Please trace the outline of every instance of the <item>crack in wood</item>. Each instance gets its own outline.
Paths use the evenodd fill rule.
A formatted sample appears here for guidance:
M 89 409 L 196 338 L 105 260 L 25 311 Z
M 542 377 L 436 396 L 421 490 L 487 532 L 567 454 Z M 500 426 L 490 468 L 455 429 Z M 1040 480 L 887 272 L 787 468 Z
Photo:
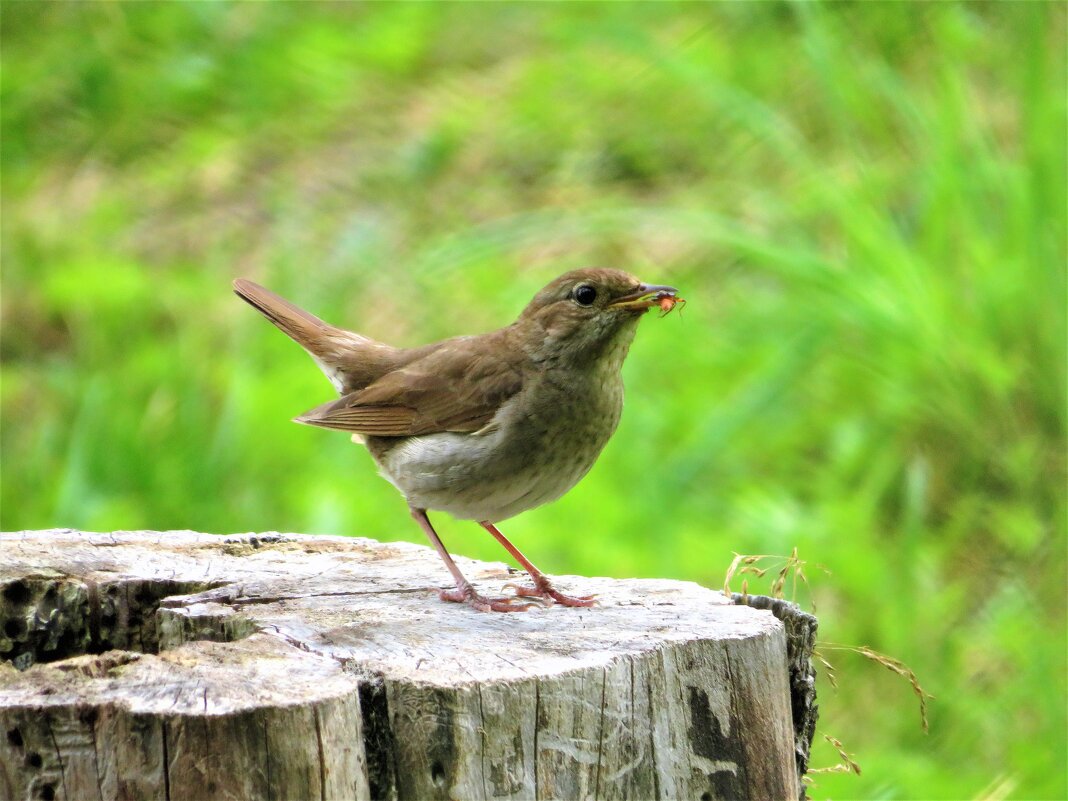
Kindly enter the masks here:
M 171 801 L 170 774 L 170 763 L 168 749 L 168 739 L 169 735 L 168 726 L 166 719 L 161 719 L 161 725 L 162 759 L 162 767 L 164 786 L 164 793 L 165 801 Z
M 52 725 L 51 717 L 46 715 L 44 719 L 48 734 L 51 740 L 60 771 L 61 786 L 63 787 L 63 793 L 65 797 L 70 797 L 67 791 L 66 780 L 66 772 L 61 751 L 55 736 Z
M 656 746 L 655 711 L 656 707 L 653 702 L 652 682 L 647 679 L 646 684 L 647 698 L 649 710 L 649 736 L 650 752 L 653 768 L 654 800 L 658 801 L 662 798 L 660 787 L 660 771 L 658 765 Z
M 397 797 L 397 778 L 395 772 L 394 749 L 388 698 L 384 684 L 379 678 L 360 682 L 359 691 L 360 708 L 362 713 L 365 759 L 371 798 L 375 801 L 395 801 Z
M 208 597 L 199 600 L 208 601 L 234 607 L 265 605 L 294 601 L 311 600 L 319 598 L 338 597 L 355 597 L 378 596 L 392 594 L 430 594 L 441 588 L 435 587 L 378 589 L 359 591 L 327 592 L 319 592 L 312 594 L 262 596 Z M 183 599 L 174 604 L 161 604 L 169 607 L 187 603 L 187 600 Z
M 602 679 L 598 741 L 597 763 L 595 772 L 594 795 L 595 799 L 601 799 L 601 771 L 604 754 L 604 732 L 606 701 L 607 673 L 607 667 L 603 667 L 601 673 Z
M 327 796 L 326 785 L 326 776 L 327 764 L 325 759 L 322 732 L 322 727 L 319 706 L 313 708 L 315 730 L 317 745 L 317 752 L 319 769 L 320 801 L 326 801 Z
M 94 773 L 99 801 L 104 801 L 104 796 L 102 784 L 103 778 L 101 774 L 101 766 L 97 743 L 96 729 L 97 713 L 96 709 L 88 709 L 80 717 L 83 723 L 88 726 L 90 735 L 93 753 L 93 763 Z
M 533 741 L 534 761 L 533 769 L 534 771 L 534 779 L 535 801 L 540 801 L 539 762 L 540 762 L 539 739 L 539 733 L 541 726 L 540 679 L 535 679 L 535 704 L 534 727 Z
M 89 653 L 101 653 L 101 604 L 99 586 L 95 581 L 85 579 L 85 585 L 87 592 L 88 614 L 88 632 L 89 644 L 87 649 Z
M 482 790 L 484 798 L 488 798 L 486 784 L 486 726 L 485 715 L 483 706 L 482 687 L 481 683 L 476 683 L 476 687 L 478 695 L 479 723 L 478 730 L 480 737 L 480 766 Z
M 268 801 L 272 801 L 273 797 L 272 791 L 271 760 L 268 730 L 268 721 L 266 716 L 263 721 L 263 739 L 265 766 L 265 772 L 267 796 Z

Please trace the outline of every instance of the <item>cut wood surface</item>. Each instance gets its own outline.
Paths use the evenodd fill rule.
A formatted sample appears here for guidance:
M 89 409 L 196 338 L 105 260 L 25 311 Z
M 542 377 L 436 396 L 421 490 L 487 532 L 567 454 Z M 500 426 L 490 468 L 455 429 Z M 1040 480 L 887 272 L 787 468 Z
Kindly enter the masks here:
M 451 585 L 436 555 L 426 547 L 353 538 L 268 534 L 225 537 L 186 532 L 119 532 L 108 534 L 52 530 L 0 534 L 0 799 L 356 798 L 361 799 L 779 799 L 799 796 L 796 741 L 791 706 L 791 676 L 783 624 L 769 611 L 734 604 L 720 593 L 682 581 L 557 577 L 564 592 L 598 595 L 599 606 L 587 609 L 555 607 L 514 614 L 484 613 L 438 600 L 435 589 Z M 500 594 L 504 584 L 526 578 L 501 564 L 456 560 L 481 593 Z

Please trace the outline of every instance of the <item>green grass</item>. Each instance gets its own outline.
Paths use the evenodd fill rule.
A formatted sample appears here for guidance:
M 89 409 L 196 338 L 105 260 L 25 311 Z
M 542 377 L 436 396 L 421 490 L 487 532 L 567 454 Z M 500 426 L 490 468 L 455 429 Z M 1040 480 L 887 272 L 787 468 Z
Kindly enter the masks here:
M 832 572 L 812 575 L 824 639 L 871 646 L 908 662 L 935 697 L 927 736 L 907 684 L 859 657 L 835 654 L 841 690 L 821 685 L 821 730 L 840 738 L 863 768 L 862 776 L 819 775 L 815 798 L 1066 798 L 1065 486 L 1066 16 L 1063 4 L 104 4 L 4 3 L 0 5 L 2 29 L 2 529 L 52 526 L 330 532 L 420 541 L 401 500 L 344 436 L 288 424 L 289 417 L 330 398 L 330 388 L 304 355 L 228 292 L 233 276 L 252 276 L 328 319 L 405 346 L 509 323 L 537 288 L 565 269 L 603 263 L 678 286 L 689 302 L 681 316 L 645 320 L 625 369 L 629 400 L 620 429 L 590 476 L 563 500 L 508 522 L 505 531 L 550 572 L 683 577 L 718 587 L 733 553 L 799 553 Z M 476 527 L 441 518 L 443 537 L 460 554 L 497 559 L 503 555 Z M 815 764 L 833 763 L 834 749 L 819 744 Z

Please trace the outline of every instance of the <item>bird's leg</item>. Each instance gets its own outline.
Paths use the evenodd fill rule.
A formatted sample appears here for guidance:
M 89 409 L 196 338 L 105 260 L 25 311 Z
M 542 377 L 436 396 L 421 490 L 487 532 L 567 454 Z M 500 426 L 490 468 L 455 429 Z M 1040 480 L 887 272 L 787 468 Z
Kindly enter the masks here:
M 487 521 L 479 522 L 522 566 L 530 574 L 534 587 L 515 586 L 516 595 L 522 597 L 530 597 L 549 598 L 562 605 L 574 607 L 592 607 L 595 603 L 594 596 L 569 596 L 558 591 L 553 587 L 548 577 L 539 570 L 491 523 Z
M 523 611 L 541 605 L 533 602 L 523 602 L 517 597 L 486 598 L 478 594 L 470 583 L 466 580 L 445 548 L 430 522 L 425 509 L 410 507 L 411 514 L 423 529 L 452 575 L 456 585 L 455 590 L 440 590 L 439 595 L 442 600 L 469 604 L 476 610 L 486 612 L 490 611 L 505 612 Z

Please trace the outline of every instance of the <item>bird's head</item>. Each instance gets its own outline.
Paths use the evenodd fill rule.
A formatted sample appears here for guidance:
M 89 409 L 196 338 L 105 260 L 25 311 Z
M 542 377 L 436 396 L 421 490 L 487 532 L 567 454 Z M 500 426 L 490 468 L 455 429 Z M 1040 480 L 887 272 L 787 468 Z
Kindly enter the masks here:
M 516 324 L 524 333 L 528 351 L 536 361 L 567 361 L 577 364 L 607 360 L 621 363 L 633 338 L 638 321 L 644 313 L 658 304 L 657 297 L 674 296 L 677 290 L 669 286 L 646 284 L 626 272 L 612 269 L 583 269 L 569 272 L 554 280 L 538 293 L 522 313 Z

